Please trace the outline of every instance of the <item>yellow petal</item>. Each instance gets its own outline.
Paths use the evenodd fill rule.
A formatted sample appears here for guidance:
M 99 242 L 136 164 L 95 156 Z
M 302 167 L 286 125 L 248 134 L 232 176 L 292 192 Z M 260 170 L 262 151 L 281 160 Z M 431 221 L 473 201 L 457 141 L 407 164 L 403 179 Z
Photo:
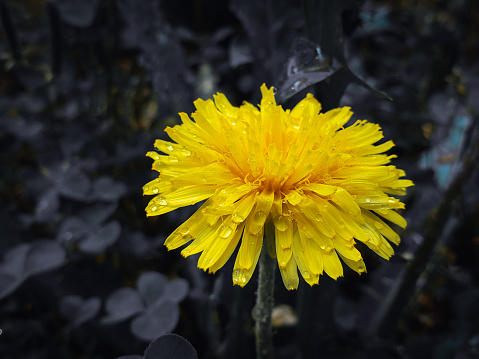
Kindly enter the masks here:
M 280 267 L 280 271 L 282 278 L 284 284 L 287 290 L 290 290 L 297 289 L 299 283 L 299 279 L 297 271 L 297 267 L 296 262 L 294 257 L 291 257 L 287 264 L 284 268 Z
M 331 251 L 332 252 L 321 251 L 322 257 L 324 264 L 324 271 L 332 278 L 336 280 L 338 277 L 342 277 L 343 275 L 343 268 L 340 261 L 338 256 L 335 250 Z

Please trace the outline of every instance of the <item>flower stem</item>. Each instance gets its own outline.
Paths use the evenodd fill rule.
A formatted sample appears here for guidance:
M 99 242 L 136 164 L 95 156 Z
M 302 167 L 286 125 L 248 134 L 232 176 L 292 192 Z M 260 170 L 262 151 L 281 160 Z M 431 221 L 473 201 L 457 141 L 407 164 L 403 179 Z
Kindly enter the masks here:
M 255 309 L 256 329 L 256 347 L 257 359 L 273 359 L 272 331 L 271 323 L 274 298 L 274 277 L 276 264 L 269 254 L 267 249 L 263 248 L 259 261 L 259 274 L 257 300 Z

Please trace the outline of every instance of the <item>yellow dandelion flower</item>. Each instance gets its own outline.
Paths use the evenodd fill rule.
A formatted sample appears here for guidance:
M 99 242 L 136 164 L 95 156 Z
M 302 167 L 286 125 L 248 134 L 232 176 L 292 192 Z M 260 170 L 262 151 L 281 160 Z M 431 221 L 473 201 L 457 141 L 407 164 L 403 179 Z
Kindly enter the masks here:
M 404 204 L 390 195 L 405 195 L 406 187 L 414 185 L 410 180 L 400 179 L 406 173 L 387 163 L 397 156 L 382 154 L 394 146 L 392 141 L 373 145 L 383 137 L 379 125 L 363 121 L 357 121 L 349 127 L 344 127 L 352 115 L 350 108 L 342 107 L 320 114 L 321 105 L 310 93 L 290 111 L 276 105 L 273 90 L 263 85 L 260 109 L 248 103 L 235 108 L 221 93 L 206 101 L 199 99 L 194 103 L 197 110 L 192 115 L 193 121 L 184 113 L 180 113 L 182 124 L 165 130 L 174 143 L 156 139 L 155 146 L 162 154 L 150 151 L 146 154 L 154 160 L 153 169 L 159 172 L 159 177 L 142 187 L 145 195 L 155 195 L 146 208 L 147 216 L 159 215 L 206 200 L 198 210 L 166 239 L 165 244 L 170 251 L 193 241 L 181 253 L 184 257 L 201 252 L 197 267 L 213 273 L 223 266 L 240 243 L 233 271 L 233 283 L 243 287 L 251 278 L 263 247 L 265 227 L 269 226 L 274 235 L 266 236 L 266 247 L 272 257 L 276 258 L 286 289 L 296 289 L 299 283 L 298 270 L 309 285 L 318 284 L 319 276 L 324 273 L 335 279 L 343 275 L 342 261 L 359 274 L 367 270 L 361 255 L 355 247 L 355 239 L 361 241 L 383 258 L 389 259 L 394 252 L 388 241 L 399 244 L 399 235 L 390 228 L 389 221 L 404 228 L 407 221 L 395 210 L 404 208 Z

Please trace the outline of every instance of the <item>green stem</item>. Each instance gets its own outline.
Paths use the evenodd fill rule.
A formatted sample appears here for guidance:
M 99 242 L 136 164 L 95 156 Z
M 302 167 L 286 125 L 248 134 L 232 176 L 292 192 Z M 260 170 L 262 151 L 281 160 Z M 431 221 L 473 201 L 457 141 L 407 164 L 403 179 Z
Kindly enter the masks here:
M 256 332 L 256 347 L 257 359 L 273 359 L 272 331 L 271 323 L 274 298 L 274 277 L 276 264 L 269 254 L 267 249 L 263 248 L 259 261 L 259 274 L 257 300 L 255 308 Z

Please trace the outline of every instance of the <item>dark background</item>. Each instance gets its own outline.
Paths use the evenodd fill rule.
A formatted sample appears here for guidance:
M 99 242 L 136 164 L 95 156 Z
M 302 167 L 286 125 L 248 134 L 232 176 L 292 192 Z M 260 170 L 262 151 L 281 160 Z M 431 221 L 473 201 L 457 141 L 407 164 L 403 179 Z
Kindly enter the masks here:
M 479 4 L 476 0 L 305 1 L 211 0 L 171 1 L 97 0 L 0 0 L 0 330 L 0 358 L 113 358 L 130 354 L 142 354 L 150 341 L 171 331 L 185 337 L 195 348 L 200 358 L 254 358 L 253 308 L 257 281 L 253 279 L 244 289 L 231 286 L 232 262 L 211 276 L 196 268 L 196 258 L 183 259 L 177 250 L 168 253 L 162 244 L 167 235 L 192 213 L 192 207 L 146 219 L 141 187 L 156 176 L 146 155 L 157 138 L 165 139 L 164 126 L 180 123 L 177 112 L 193 112 L 193 101 L 222 91 L 235 106 L 246 100 L 258 104 L 261 83 L 278 88 L 277 99 L 289 109 L 309 92 L 314 92 L 325 109 L 351 105 L 356 117 L 381 124 L 385 137 L 396 142 L 394 165 L 405 170 L 415 184 L 404 198 L 408 226 L 394 257 L 388 263 L 361 247 L 369 272 L 360 277 L 347 268 L 337 283 L 324 275 L 312 289 L 302 280 L 298 291 L 288 292 L 277 277 L 274 344 L 276 358 L 479 358 L 479 201 L 478 182 L 479 40 Z

